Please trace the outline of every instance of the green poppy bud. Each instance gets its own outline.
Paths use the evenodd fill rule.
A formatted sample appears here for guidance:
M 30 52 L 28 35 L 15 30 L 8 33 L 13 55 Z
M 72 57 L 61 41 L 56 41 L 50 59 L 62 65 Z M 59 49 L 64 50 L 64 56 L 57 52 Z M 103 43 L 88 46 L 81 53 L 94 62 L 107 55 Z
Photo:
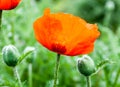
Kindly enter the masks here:
M 17 65 L 18 60 L 19 56 L 19 53 L 16 47 L 12 45 L 7 45 L 9 46 L 5 46 L 2 51 L 3 57 L 4 62 L 9 66 L 13 67 Z
M 89 76 L 95 72 L 96 70 L 96 69 L 95 65 L 93 61 L 89 56 L 85 55 L 80 59 L 78 61 L 78 68 L 79 72 L 85 76 Z

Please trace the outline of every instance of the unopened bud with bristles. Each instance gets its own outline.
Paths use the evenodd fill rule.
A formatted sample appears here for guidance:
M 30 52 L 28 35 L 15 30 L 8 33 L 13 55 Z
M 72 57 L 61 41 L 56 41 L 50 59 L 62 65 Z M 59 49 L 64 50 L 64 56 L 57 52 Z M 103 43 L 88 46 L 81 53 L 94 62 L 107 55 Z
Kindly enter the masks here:
M 94 73 L 95 73 L 96 69 L 94 62 L 89 56 L 85 55 L 80 59 L 78 61 L 78 68 L 79 72 L 85 76 L 89 76 Z
M 5 46 L 2 51 L 3 59 L 4 61 L 8 66 L 15 67 L 17 64 L 19 56 L 19 53 L 16 47 L 12 45 L 7 45 L 9 46 Z

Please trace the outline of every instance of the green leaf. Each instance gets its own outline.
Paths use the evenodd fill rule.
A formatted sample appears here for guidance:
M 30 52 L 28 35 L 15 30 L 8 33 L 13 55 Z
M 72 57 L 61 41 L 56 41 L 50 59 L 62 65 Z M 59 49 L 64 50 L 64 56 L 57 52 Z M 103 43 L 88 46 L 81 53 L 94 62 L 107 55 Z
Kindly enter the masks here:
M 92 75 L 96 74 L 108 64 L 111 64 L 116 63 L 108 59 L 105 60 L 101 61 L 97 66 L 96 72 Z
M 97 69 L 102 68 L 105 66 L 107 65 L 105 64 L 110 64 L 115 63 L 113 61 L 106 59 L 108 60 L 104 60 L 100 62 L 97 66 Z

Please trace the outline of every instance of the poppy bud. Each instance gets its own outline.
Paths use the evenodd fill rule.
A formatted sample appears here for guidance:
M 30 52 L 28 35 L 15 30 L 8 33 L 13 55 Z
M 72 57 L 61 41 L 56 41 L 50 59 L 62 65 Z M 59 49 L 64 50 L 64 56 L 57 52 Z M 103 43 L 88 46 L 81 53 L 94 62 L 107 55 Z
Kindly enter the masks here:
M 85 55 L 86 56 L 84 56 L 80 59 L 78 61 L 78 68 L 79 72 L 85 76 L 89 76 L 96 71 L 96 69 L 95 65 L 93 61 L 90 57 Z
M 4 62 L 9 66 L 13 66 L 12 67 L 16 66 L 18 61 L 19 53 L 16 47 L 12 45 L 7 45 L 9 46 L 5 46 L 2 51 L 3 57 Z

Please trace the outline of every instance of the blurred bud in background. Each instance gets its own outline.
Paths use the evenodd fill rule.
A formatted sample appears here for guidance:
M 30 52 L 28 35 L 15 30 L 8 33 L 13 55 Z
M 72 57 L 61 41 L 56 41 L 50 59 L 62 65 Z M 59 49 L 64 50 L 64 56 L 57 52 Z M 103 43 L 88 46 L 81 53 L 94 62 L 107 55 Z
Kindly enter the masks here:
M 27 46 L 24 51 L 24 54 L 27 53 L 31 52 L 35 50 L 35 48 L 31 46 Z M 32 54 L 27 56 L 27 60 L 25 60 L 29 63 L 32 63 L 34 59 L 33 60 L 34 56 L 33 58 L 34 54 Z
M 115 3 L 111 0 L 110 0 L 106 2 L 105 6 L 106 10 L 111 11 L 115 9 Z

